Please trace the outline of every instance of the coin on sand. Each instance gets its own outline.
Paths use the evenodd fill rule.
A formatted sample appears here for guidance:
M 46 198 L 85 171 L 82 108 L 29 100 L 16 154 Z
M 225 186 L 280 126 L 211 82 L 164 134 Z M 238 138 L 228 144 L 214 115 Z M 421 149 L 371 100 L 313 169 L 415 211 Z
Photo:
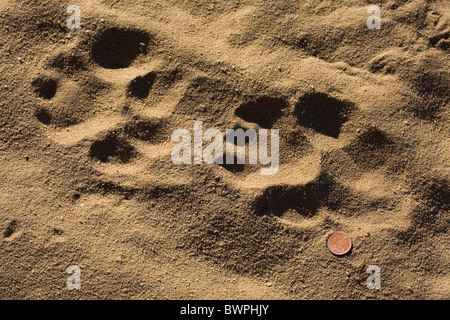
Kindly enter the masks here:
M 350 238 L 347 234 L 341 232 L 337 232 L 332 235 L 328 238 L 327 244 L 328 248 L 333 254 L 338 255 L 344 255 L 349 252 L 352 246 L 352 242 Z

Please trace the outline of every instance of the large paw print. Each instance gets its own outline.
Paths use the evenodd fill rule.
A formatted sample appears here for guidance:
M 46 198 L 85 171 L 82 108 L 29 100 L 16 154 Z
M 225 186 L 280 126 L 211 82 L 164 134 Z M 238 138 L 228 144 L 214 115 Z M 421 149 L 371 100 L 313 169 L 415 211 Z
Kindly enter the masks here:
M 367 125 L 354 116 L 363 113 L 359 106 L 343 95 L 328 92 L 304 91 L 289 97 L 284 93 L 268 90 L 253 92 L 250 86 L 243 88 L 210 70 L 206 71 L 172 62 L 166 53 L 158 54 L 158 42 L 153 35 L 141 30 L 110 26 L 92 35 L 81 35 L 44 61 L 43 71 L 31 80 L 31 86 L 41 101 L 35 115 L 55 141 L 66 146 L 79 146 L 85 149 L 91 166 L 101 174 L 107 190 L 124 190 L 127 195 L 132 190 L 150 185 L 187 185 L 188 189 L 203 179 L 221 180 L 243 199 L 250 200 L 253 217 L 272 217 L 287 227 L 311 229 L 317 219 L 324 221 L 331 217 L 343 224 L 354 215 L 362 215 L 380 208 L 391 210 L 400 204 L 388 191 L 371 194 L 372 190 L 364 190 L 364 182 L 368 175 L 377 175 L 381 170 L 394 171 L 402 146 L 386 132 L 374 126 Z M 172 163 L 170 138 L 173 131 L 179 128 L 192 128 L 194 120 L 203 121 L 205 127 L 221 129 L 280 129 L 280 168 L 276 175 L 265 177 L 261 175 L 257 165 L 237 164 L 177 166 Z M 352 128 L 356 125 L 361 126 L 357 131 Z M 367 208 L 364 213 L 358 208 Z
M 182 69 L 161 57 L 151 57 L 156 48 L 152 35 L 144 31 L 129 28 L 111 27 L 99 31 L 93 36 L 80 34 L 57 52 L 52 53 L 43 63 L 43 71 L 32 80 L 31 85 L 39 99 L 39 105 L 35 113 L 37 120 L 47 127 L 49 135 L 57 142 L 66 146 L 81 145 L 89 149 L 87 154 L 92 160 L 97 169 L 107 173 L 110 166 L 134 162 L 138 159 L 155 157 L 159 153 L 152 149 L 152 144 L 161 144 L 170 134 L 169 129 L 172 124 L 169 118 L 178 96 L 185 86 Z

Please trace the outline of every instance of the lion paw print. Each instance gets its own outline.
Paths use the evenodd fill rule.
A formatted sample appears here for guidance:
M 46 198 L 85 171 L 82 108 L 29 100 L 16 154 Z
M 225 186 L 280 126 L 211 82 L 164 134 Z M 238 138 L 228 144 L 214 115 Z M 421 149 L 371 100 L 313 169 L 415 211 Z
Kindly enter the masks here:
M 169 134 L 171 124 L 170 115 L 178 98 L 186 85 L 181 68 L 156 55 L 157 46 L 152 35 L 144 31 L 129 28 L 111 27 L 97 32 L 95 36 L 80 34 L 70 43 L 50 54 L 43 64 L 43 71 L 32 80 L 31 85 L 39 100 L 39 104 L 35 112 L 35 118 L 45 126 L 50 137 L 58 143 L 67 146 L 81 145 L 88 149 L 87 153 L 92 160 L 100 164 L 118 165 L 131 162 L 143 154 L 153 157 L 157 154 L 150 145 L 162 143 Z
M 238 193 L 251 198 L 252 210 L 256 216 L 275 216 L 288 225 L 294 224 L 309 225 L 308 219 L 313 219 L 322 213 L 344 220 L 350 215 L 358 214 L 358 206 L 375 210 L 381 203 L 388 208 L 397 206 L 396 199 L 382 194 L 378 197 L 362 196 L 353 189 L 363 184 L 368 172 L 372 174 L 382 167 L 390 168 L 390 155 L 402 150 L 387 133 L 375 127 L 370 127 L 351 134 L 350 143 L 341 142 L 342 131 L 349 137 L 348 127 L 353 115 L 361 112 L 353 102 L 324 92 L 306 92 L 288 99 L 282 94 L 270 92 L 254 93 L 248 88 L 240 88 L 228 81 L 192 67 L 173 62 L 167 52 L 159 51 L 159 43 L 152 34 L 142 30 L 117 27 L 110 27 L 96 32 L 94 36 L 81 34 L 71 42 L 50 55 L 44 62 L 43 71 L 30 82 L 40 101 L 35 114 L 37 120 L 45 126 L 51 138 L 62 145 L 84 147 L 94 169 L 102 173 L 104 181 L 112 181 L 116 189 L 127 187 L 138 188 L 151 184 L 192 185 L 207 175 L 222 180 Z M 205 126 L 217 128 L 269 129 L 282 128 L 280 138 L 280 170 L 278 174 L 267 178 L 260 175 L 257 167 L 245 164 L 224 164 L 196 170 L 196 166 L 182 167 L 172 164 L 170 155 L 172 148 L 170 138 L 173 131 L 180 127 L 191 128 L 195 120 L 204 122 Z M 346 180 L 344 167 L 354 171 L 350 177 L 359 172 L 359 182 Z M 190 174 L 179 174 L 183 169 Z

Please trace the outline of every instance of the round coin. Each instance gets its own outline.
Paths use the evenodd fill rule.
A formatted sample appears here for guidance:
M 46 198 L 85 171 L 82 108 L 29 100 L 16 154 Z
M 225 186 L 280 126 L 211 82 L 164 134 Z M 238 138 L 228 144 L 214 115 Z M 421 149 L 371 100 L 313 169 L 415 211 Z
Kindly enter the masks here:
M 341 232 L 337 232 L 332 235 L 328 238 L 327 245 L 329 250 L 335 255 L 344 255 L 349 252 L 352 246 L 352 242 L 350 238 L 347 234 Z

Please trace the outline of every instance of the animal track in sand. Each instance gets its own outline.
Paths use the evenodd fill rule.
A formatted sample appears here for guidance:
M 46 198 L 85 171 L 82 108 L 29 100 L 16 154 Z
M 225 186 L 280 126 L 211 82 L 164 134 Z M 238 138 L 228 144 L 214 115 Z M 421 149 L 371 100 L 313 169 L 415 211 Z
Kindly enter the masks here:
M 92 47 L 91 54 L 92 59 L 100 66 L 109 69 L 117 69 L 128 68 L 138 56 L 147 54 L 148 50 L 148 46 L 151 40 L 151 35 L 141 30 L 120 28 L 110 28 L 101 33 L 96 39 Z
M 155 72 L 151 72 L 144 76 L 140 76 L 134 79 L 130 84 L 128 88 L 127 95 L 130 97 L 140 99 L 144 99 L 148 97 L 150 90 L 152 87 L 155 81 L 157 76 Z
M 58 85 L 56 80 L 48 77 L 40 77 L 32 81 L 32 86 L 34 87 L 36 94 L 45 99 L 48 100 L 52 99 L 56 94 Z
M 340 198 L 335 196 L 337 190 L 342 197 L 342 191 L 346 189 L 334 181 L 331 177 L 326 174 L 320 174 L 316 179 L 304 185 L 275 185 L 267 188 L 256 198 L 253 206 L 256 214 L 260 216 L 265 215 L 272 215 L 281 217 L 289 210 L 293 210 L 298 214 L 305 217 L 312 217 L 318 212 L 320 208 L 325 207 L 331 210 L 336 210 L 339 206 Z
M 333 2 L 287 4 L 275 1 L 265 5 L 247 2 L 237 4 L 221 1 L 212 11 L 189 1 L 146 4 L 144 11 L 126 1 L 79 2 L 83 10 L 81 30 L 64 30 L 65 4 L 41 6 L 38 1 L 26 6 L 14 6 L 4 12 L 4 69 L 4 126 L 0 126 L 6 158 L 2 234 L 12 220 L 19 217 L 17 230 L 1 241 L 12 265 L 41 261 L 35 270 L 45 270 L 42 292 L 27 277 L 27 267 L 9 280 L 37 289 L 21 292 L 23 296 L 40 295 L 47 285 L 58 288 L 65 284 L 51 273 L 64 272 L 57 260 L 84 265 L 105 275 L 118 264 L 114 255 L 120 255 L 123 271 L 102 290 L 81 290 L 82 296 L 142 297 L 219 295 L 210 284 L 231 283 L 219 296 L 251 296 L 275 293 L 282 297 L 305 298 L 338 297 L 432 297 L 441 292 L 445 274 L 445 238 L 448 227 L 447 141 L 448 117 L 446 94 L 445 32 L 430 43 L 416 32 L 421 29 L 414 22 L 399 24 L 386 13 L 381 31 L 366 29 L 366 6 L 360 3 L 340 6 Z M 194 121 L 203 121 L 205 129 L 218 128 L 223 138 L 227 129 L 279 129 L 279 172 L 271 176 L 260 175 L 262 164 L 176 165 L 171 161 L 171 134 L 178 129 L 192 130 Z M 344 260 L 331 256 L 326 247 L 327 236 L 338 229 L 351 235 L 355 248 Z M 366 264 L 380 264 L 385 291 L 368 291 L 357 275 L 364 277 Z M 38 78 L 56 80 L 55 94 L 45 94 L 45 88 L 31 83 Z M 52 29 L 36 30 L 36 23 L 55 20 Z M 418 0 L 403 9 L 407 11 L 422 3 L 430 8 L 436 4 Z M 424 184 L 411 191 L 411 185 L 425 172 Z M 242 41 L 231 46 L 227 40 L 242 33 Z M 289 47 L 277 42 L 278 35 L 294 44 Z M 408 99 L 431 101 L 428 109 L 418 100 L 413 106 Z M 195 269 L 207 277 L 196 282 Z M 408 287 L 417 279 L 423 290 Z M 187 265 L 192 276 L 179 275 Z M 418 118 L 404 108 L 411 105 Z M 433 123 L 421 119 L 434 114 Z M 398 262 L 407 267 L 398 274 Z M 206 274 L 198 263 L 207 262 Z M 28 6 L 33 12 L 19 16 Z M 14 297 L 14 285 L 6 294 Z
M 163 133 L 170 134 L 164 130 L 165 122 L 160 119 L 152 119 L 148 120 L 137 117 L 135 117 L 132 121 L 128 122 L 123 129 L 125 134 L 130 137 L 143 141 L 151 143 L 160 143 L 167 139 L 167 135 Z
M 138 155 L 135 149 L 128 141 L 121 137 L 111 134 L 101 140 L 95 141 L 91 146 L 89 154 L 91 158 L 98 160 L 101 162 L 105 163 L 113 161 L 118 161 L 122 163 L 126 163 L 130 161 Z
M 271 128 L 278 119 L 283 115 L 283 111 L 288 108 L 288 103 L 284 99 L 280 98 L 273 97 L 267 96 L 261 96 L 251 101 L 241 104 L 235 111 L 235 115 L 239 117 L 248 122 L 256 123 L 263 128 Z
M 48 125 L 51 123 L 52 119 L 52 117 L 50 113 L 44 108 L 39 108 L 41 109 L 37 109 L 35 113 L 36 118 L 42 123 L 46 125 Z
M 348 122 L 350 114 L 354 108 L 353 103 L 345 100 L 340 100 L 323 93 L 320 92 L 316 93 L 307 93 L 300 98 L 295 107 L 295 114 L 300 125 L 310 128 L 319 133 L 325 135 L 335 138 L 338 138 L 342 127 L 347 120 Z
M 295 223 L 289 218 L 292 214 L 309 221 L 322 218 L 321 211 L 328 211 L 331 217 L 339 216 L 338 210 L 347 202 L 358 203 L 352 197 L 352 190 L 322 168 L 319 152 L 321 148 L 309 139 L 311 135 L 320 134 L 338 140 L 343 126 L 350 120 L 352 113 L 356 108 L 353 102 L 319 92 L 305 93 L 294 103 L 283 94 L 273 94 L 274 91 L 255 93 L 250 90 L 244 95 L 236 84 L 224 77 L 191 67 L 182 68 L 179 62 L 170 61 L 163 53 L 156 58 L 145 56 L 149 53 L 153 38 L 150 32 L 114 27 L 100 32 L 87 40 L 76 40 L 63 53 L 59 52 L 46 64 L 58 72 L 59 85 L 63 95 L 67 89 L 66 84 L 75 82 L 82 91 L 93 91 L 82 102 L 92 106 L 93 112 L 86 115 L 81 124 L 93 126 L 98 122 L 87 124 L 89 119 L 106 115 L 108 125 L 97 128 L 70 126 L 80 137 L 67 145 L 76 145 L 84 149 L 92 167 L 100 176 L 93 187 L 83 186 L 76 192 L 85 193 L 114 194 L 125 197 L 164 198 L 183 183 L 187 183 L 182 192 L 188 193 L 200 190 L 199 181 L 220 177 L 228 189 L 239 197 L 249 192 L 251 200 L 247 218 L 261 221 L 273 215 L 282 226 L 297 229 L 310 228 L 305 225 Z M 206 168 L 192 167 L 177 167 L 170 162 L 170 147 L 167 142 L 175 128 L 191 127 L 193 120 L 204 121 L 205 127 L 271 129 L 282 123 L 285 127 L 280 127 L 280 144 L 285 148 L 280 156 L 282 166 L 279 175 L 267 178 L 264 184 L 253 183 L 248 185 L 241 182 L 258 174 L 253 165 L 237 164 L 225 164 Z M 40 123 L 55 124 L 55 108 L 65 110 L 61 100 L 55 101 L 53 107 L 41 106 L 35 114 Z M 369 145 L 364 144 L 364 137 L 355 142 L 358 148 L 363 148 L 368 153 L 386 150 L 391 145 L 387 142 L 373 151 Z M 297 168 L 304 163 L 311 172 L 295 180 L 290 177 L 305 173 Z M 147 194 L 158 188 L 167 188 L 167 192 L 157 195 Z M 105 84 L 93 90 L 91 84 L 100 78 Z M 164 105 L 164 111 L 154 112 L 157 105 Z M 171 102 L 170 106 L 160 103 L 166 99 Z M 202 190 L 195 198 L 204 196 Z M 57 130 L 50 125 L 48 131 Z M 52 102 L 61 97 L 59 93 Z M 92 46 L 83 47 L 86 42 Z M 180 171 L 186 172 L 187 179 Z
M 17 220 L 12 220 L 8 225 L 3 234 L 4 238 L 8 238 L 12 236 L 17 230 L 18 226 Z
M 96 137 L 90 146 L 89 157 L 106 165 L 124 165 L 138 158 L 148 156 L 139 152 L 136 143 L 153 144 L 158 147 L 170 137 L 170 128 L 180 119 L 201 119 L 208 123 L 229 123 L 230 119 L 252 123 L 261 128 L 270 129 L 283 117 L 291 117 L 291 109 L 287 99 L 274 95 L 255 95 L 245 98 L 241 97 L 234 86 L 211 76 L 188 76 L 188 84 L 171 114 L 166 118 L 140 116 L 136 108 L 126 108 L 125 118 L 129 118 L 122 124 L 116 123 L 112 128 Z M 286 185 L 278 183 L 276 176 L 271 186 L 265 187 L 254 203 L 254 210 L 257 216 L 270 215 L 281 217 L 288 211 L 294 211 L 305 217 L 312 217 L 323 207 L 333 210 L 340 206 L 337 197 L 332 196 L 336 191 L 345 189 L 325 173 L 308 183 L 297 185 Z M 343 124 L 347 121 L 354 108 L 353 103 L 335 98 L 323 93 L 306 93 L 297 102 L 293 114 L 301 126 L 311 128 L 317 132 L 337 139 Z M 138 56 L 145 53 L 151 37 L 140 31 L 125 31 L 120 28 L 112 28 L 101 33 L 93 42 L 91 53 L 92 60 L 102 68 L 128 70 Z M 120 87 L 126 90 L 115 95 L 139 102 L 146 103 L 155 88 L 164 94 L 175 84 L 183 78 L 178 76 L 180 72 L 170 73 L 154 70 L 139 74 L 133 79 Z M 306 147 L 312 150 L 316 149 L 308 141 L 302 130 L 290 128 L 286 137 L 282 137 L 282 144 L 291 145 L 293 152 L 303 152 Z M 69 58 L 68 54 L 63 55 L 59 54 L 52 66 L 57 66 L 61 71 L 70 74 L 67 70 L 82 69 L 84 65 L 81 58 Z M 253 166 L 237 163 L 235 156 L 235 164 L 220 164 L 224 171 L 233 174 L 232 181 L 253 173 Z M 107 49 L 118 56 L 116 60 L 107 55 L 101 55 L 99 52 Z M 293 155 L 286 158 L 287 164 L 296 159 Z M 122 53 L 127 46 L 131 46 L 130 54 Z M 129 39 L 125 40 L 127 32 L 131 32 Z M 166 81 L 171 85 L 165 86 Z
M 77 130 L 77 124 L 87 134 L 86 139 L 92 141 L 88 154 L 91 158 L 104 163 L 127 163 L 138 156 L 133 139 L 146 142 L 163 142 L 161 116 L 147 118 L 135 115 L 137 111 L 130 108 L 132 100 L 147 102 L 153 85 L 157 85 L 158 95 L 170 89 L 179 78 L 179 72 L 170 67 L 156 71 L 146 71 L 136 59 L 147 54 L 153 36 L 142 30 L 118 27 L 112 27 L 99 31 L 94 37 L 88 36 L 76 40 L 64 47 L 43 63 L 45 69 L 56 71 L 60 84 L 51 77 L 41 76 L 32 81 L 32 85 L 38 95 L 47 100 L 52 99 L 58 91 L 62 91 L 51 104 L 39 106 L 34 113 L 37 120 L 46 125 L 55 124 L 49 130 L 59 133 L 59 128 L 73 128 Z M 92 135 L 86 126 L 81 127 L 87 120 L 106 112 L 113 122 L 106 126 L 91 129 L 97 134 Z M 104 76 L 98 72 L 96 65 L 110 72 L 128 72 L 127 76 Z M 111 104 L 111 96 L 120 97 L 116 108 L 108 110 L 104 107 Z M 81 131 L 74 143 L 84 141 Z M 71 114 L 76 114 L 78 118 L 73 118 Z M 134 80 L 128 80 L 135 74 Z M 67 140 L 72 140 L 67 135 Z M 107 128 L 106 132 L 101 128 Z

